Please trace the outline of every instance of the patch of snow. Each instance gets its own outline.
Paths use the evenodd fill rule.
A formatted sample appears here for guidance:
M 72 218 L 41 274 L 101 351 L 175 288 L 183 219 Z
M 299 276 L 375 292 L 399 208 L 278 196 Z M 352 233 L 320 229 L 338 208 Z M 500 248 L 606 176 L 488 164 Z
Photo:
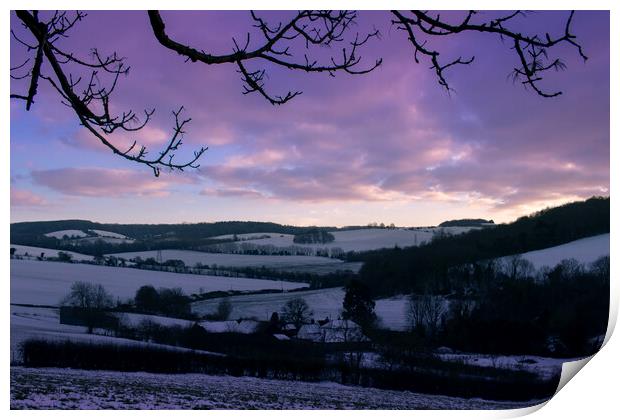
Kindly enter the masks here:
M 91 371 L 68 369 L 11 367 L 10 409 L 241 409 L 475 409 L 512 409 L 537 405 L 544 401 L 511 402 L 471 399 L 342 385 L 331 382 L 298 382 L 247 377 L 213 376 L 201 374 L 159 374 L 136 372 Z
M 285 290 L 306 287 L 308 284 L 282 281 L 276 281 L 245 278 L 208 276 L 143 270 L 130 268 L 112 267 L 95 265 L 19 260 L 11 260 L 11 274 L 10 289 L 11 303 L 24 303 L 42 305 L 56 305 L 68 293 L 74 281 L 84 281 L 96 284 L 100 283 L 116 298 L 125 299 L 133 297 L 139 287 L 150 284 L 156 287 L 180 287 L 188 294 L 213 291 L 239 290 L 244 291 L 281 288 Z
M 52 249 L 11 244 L 10 247 L 16 249 L 15 254 L 17 256 L 25 256 L 26 254 L 31 257 L 39 257 L 43 253 L 45 259 L 50 257 L 57 258 L 58 256 L 58 252 L 63 252 L 71 255 L 73 260 L 80 261 L 92 261 L 93 257 L 89 255 L 81 254 L 76 252 L 59 250 Z
M 435 353 L 443 361 L 457 361 L 465 364 L 486 367 L 500 368 L 512 370 L 522 370 L 537 374 L 543 379 L 549 379 L 560 374 L 563 363 L 580 359 L 567 359 L 546 357 L 527 355 L 504 355 L 484 354 L 462 353 Z
M 565 259 L 575 259 L 579 262 L 585 264 L 593 262 L 601 257 L 610 255 L 610 234 L 608 233 L 577 240 L 557 246 L 525 253 L 520 256 L 529 261 L 538 269 L 544 266 L 553 267 Z M 510 257 L 504 257 L 499 260 L 502 260 Z
M 204 321 L 199 323 L 200 326 L 204 328 L 207 332 L 216 333 L 233 333 L 250 334 L 255 333 L 259 325 L 258 321 L 246 320 L 242 320 L 241 322 L 235 321 Z
M 89 231 L 91 231 L 97 234 L 98 236 L 103 237 L 113 238 L 120 239 L 132 239 L 124 235 L 118 233 L 101 230 L 92 229 Z
M 328 318 L 334 321 L 340 317 L 345 291 L 341 288 L 327 288 L 323 289 L 289 292 L 232 296 L 228 298 L 232 306 L 232 312 L 230 316 L 232 319 L 247 318 L 255 318 L 261 320 L 269 320 L 273 312 L 279 313 L 288 300 L 299 297 L 305 300 L 313 312 L 313 318 L 316 320 Z M 405 315 L 407 296 L 398 296 L 390 298 L 377 300 L 375 309 L 377 314 L 385 327 L 394 330 L 405 330 L 408 324 Z M 206 314 L 215 312 L 222 297 L 192 303 L 192 310 L 199 314 Z
M 57 238 L 58 239 L 63 239 L 65 235 L 66 236 L 70 238 L 72 237 L 76 237 L 80 238 L 89 236 L 88 234 L 81 230 L 75 230 L 69 229 L 71 230 L 63 230 L 51 232 L 44 235 L 44 236 Z
M 323 265 L 327 264 L 331 265 L 344 263 L 340 260 L 324 257 L 297 255 L 288 256 L 286 255 L 253 255 L 237 254 L 209 253 L 196 251 L 178 250 L 161 250 L 162 261 L 171 260 L 181 260 L 188 266 L 193 266 L 197 263 L 210 266 L 214 265 L 226 267 L 264 267 L 277 268 L 292 267 L 302 265 Z M 158 251 L 143 251 L 139 252 L 132 252 L 109 254 L 111 256 L 121 257 L 127 259 L 133 259 L 139 257 L 144 260 L 150 258 L 157 259 Z

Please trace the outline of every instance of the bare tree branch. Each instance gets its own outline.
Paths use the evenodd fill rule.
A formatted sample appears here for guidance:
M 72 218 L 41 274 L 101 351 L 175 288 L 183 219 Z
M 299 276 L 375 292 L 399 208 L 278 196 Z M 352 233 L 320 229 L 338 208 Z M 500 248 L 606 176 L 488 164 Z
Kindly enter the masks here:
M 140 146 L 136 152 L 136 141 L 129 149 L 122 151 L 106 137 L 118 130 L 130 132 L 141 130 L 150 120 L 155 110 L 144 110 L 144 118 L 141 123 L 133 110 L 126 111 L 119 115 L 113 115 L 110 110 L 110 97 L 116 88 L 120 76 L 128 74 L 129 68 L 125 63 L 125 59 L 114 53 L 109 56 L 102 56 L 95 48 L 91 52 L 92 61 L 77 58 L 74 54 L 62 51 L 54 42 L 67 36 L 67 32 L 86 16 L 83 12 L 77 12 L 70 18 L 66 12 L 55 12 L 51 19 L 45 22 L 39 21 L 38 12 L 16 11 L 16 15 L 37 42 L 36 46 L 23 41 L 13 33 L 14 38 L 29 50 L 36 50 L 33 68 L 28 74 L 30 78 L 30 84 L 27 95 L 11 94 L 11 98 L 26 100 L 26 109 L 30 110 L 37 92 L 39 79 L 46 80 L 58 93 L 62 99 L 62 103 L 72 108 L 83 126 L 114 153 L 132 161 L 146 165 L 152 169 L 155 176 L 159 176 L 162 168 L 181 171 L 186 168 L 198 168 L 197 161 L 208 148 L 202 147 L 193 153 L 193 157 L 180 163 L 174 160 L 175 154 L 181 145 L 185 126 L 191 119 L 180 120 L 181 108 L 174 113 L 175 123 L 172 136 L 166 147 L 155 157 L 151 159 L 147 158 L 148 151 L 145 146 Z M 69 63 L 90 70 L 90 77 L 84 80 L 66 72 L 62 66 Z M 110 75 L 113 81 L 107 86 L 103 86 L 99 78 L 99 71 Z M 51 69 L 51 75 L 43 74 L 41 70 L 44 59 Z M 23 67 L 25 63 L 12 69 L 12 71 Z M 83 86 L 82 92 L 78 93 L 79 86 Z
M 185 127 L 191 119 L 181 119 L 182 107 L 173 113 L 175 122 L 170 140 L 161 152 L 150 159 L 147 149 L 134 142 L 128 149 L 120 150 L 108 137 L 116 131 L 133 132 L 140 130 L 150 122 L 155 109 L 144 109 L 140 119 L 132 109 L 116 115 L 111 110 L 111 97 L 118 85 L 120 76 L 126 76 L 130 69 L 125 58 L 113 53 L 107 56 L 92 48 L 89 58 L 80 57 L 73 52 L 63 50 L 57 41 L 68 37 L 69 31 L 87 16 L 82 12 L 46 12 L 47 20 L 42 20 L 38 11 L 15 11 L 17 17 L 25 29 L 26 37 L 11 30 L 11 36 L 31 56 L 22 63 L 10 69 L 12 80 L 27 79 L 27 91 L 10 93 L 10 98 L 25 102 L 26 111 L 33 107 L 41 79 L 46 81 L 59 95 L 63 104 L 71 108 L 83 126 L 114 153 L 126 159 L 149 166 L 157 177 L 162 169 L 178 170 L 198 167 L 198 160 L 207 149 L 202 146 L 188 159 L 178 163 L 174 158 L 182 142 Z M 357 24 L 357 11 L 323 11 L 303 10 L 295 13 L 287 19 L 274 24 L 254 12 L 250 12 L 255 32 L 249 33 L 240 41 L 233 39 L 232 53 L 219 55 L 177 41 L 168 34 L 161 14 L 157 11 L 148 11 L 149 21 L 155 38 L 164 47 L 179 54 L 188 61 L 210 65 L 233 64 L 241 76 L 243 94 L 257 93 L 273 105 L 282 105 L 300 95 L 300 91 L 292 90 L 280 95 L 271 93 L 265 83 L 268 79 L 267 69 L 274 67 L 311 73 L 326 73 L 333 77 L 338 73 L 367 74 L 382 64 L 381 57 L 365 67 L 358 50 L 370 40 L 381 35 L 375 28 L 364 35 L 352 32 L 352 27 Z M 513 27 L 513 23 L 526 13 L 517 11 L 482 21 L 478 11 L 467 11 L 457 23 L 430 12 L 413 10 L 407 12 L 391 11 L 392 24 L 406 34 L 413 48 L 413 57 L 416 63 L 427 60 L 436 74 L 438 83 L 449 92 L 451 88 L 445 75 L 450 68 L 473 63 L 474 57 L 460 56 L 445 60 L 438 50 L 429 45 L 431 39 L 467 33 L 482 33 L 510 41 L 510 48 L 516 52 L 517 64 L 510 74 L 511 78 L 543 97 L 557 97 L 562 91 L 548 91 L 540 85 L 548 71 L 566 69 L 565 63 L 558 58 L 550 58 L 551 49 L 559 45 L 573 46 L 581 58 L 588 59 L 571 30 L 574 12 L 570 12 L 561 35 L 539 34 L 525 35 Z M 334 56 L 316 52 L 323 47 L 334 47 Z M 69 68 L 80 69 L 78 74 L 70 73 Z
M 356 21 L 357 13 L 353 11 L 300 11 L 290 20 L 272 27 L 254 12 L 251 12 L 252 18 L 263 37 L 261 45 L 249 51 L 250 36 L 248 32 L 243 48 L 234 40 L 233 54 L 214 55 L 174 40 L 167 34 L 163 19 L 158 11 L 149 11 L 148 13 L 153 33 L 161 45 L 185 57 L 192 62 L 201 62 L 207 65 L 229 63 L 236 64 L 242 77 L 244 94 L 257 92 L 274 105 L 282 105 L 302 93 L 289 91 L 284 96 L 269 94 L 264 86 L 265 70 L 249 71 L 244 62 L 252 60 L 266 62 L 292 70 L 299 70 L 307 72 L 326 72 L 333 76 L 337 72 L 345 72 L 351 74 L 362 74 L 370 72 L 382 64 L 382 60 L 378 59 L 371 66 L 359 69 L 361 58 L 357 54 L 357 49 L 371 38 L 380 36 L 376 29 L 362 38 L 361 42 L 358 34 L 352 42 L 342 49 L 342 59 L 331 57 L 327 62 L 322 64 L 306 55 L 303 62 L 292 61 L 289 41 L 300 39 L 304 41 L 307 50 L 312 46 L 330 46 L 335 43 L 344 42 L 343 36 Z
M 560 44 L 569 44 L 576 48 L 579 55 L 584 61 L 588 59 L 580 45 L 576 41 L 576 36 L 571 33 L 571 27 L 574 11 L 570 12 L 566 22 L 563 34 L 553 37 L 547 33 L 543 36 L 536 34 L 527 36 L 506 26 L 519 16 L 525 16 L 523 11 L 515 11 L 504 16 L 478 23 L 471 23 L 478 11 L 469 11 L 459 24 L 452 24 L 442 19 L 440 15 L 433 16 L 428 12 L 412 10 L 406 14 L 395 10 L 391 12 L 395 18 L 392 22 L 397 28 L 406 32 L 409 40 L 414 48 L 414 60 L 419 63 L 419 56 L 427 56 L 431 63 L 431 68 L 435 70 L 438 78 L 438 83 L 447 90 L 451 89 L 445 77 L 444 71 L 452 66 L 462 64 L 467 65 L 474 61 L 474 57 L 464 59 L 460 57 L 446 63 L 439 62 L 440 52 L 427 46 L 427 40 L 422 40 L 423 36 L 430 37 L 453 35 L 468 32 L 476 32 L 496 35 L 503 39 L 509 39 L 513 41 L 512 49 L 516 52 L 519 64 L 511 73 L 513 80 L 521 82 L 524 86 L 532 88 L 538 95 L 549 98 L 561 95 L 562 91 L 548 92 L 539 86 L 546 71 L 551 70 L 559 71 L 565 69 L 564 63 L 557 58 L 553 59 L 548 59 L 549 49 Z

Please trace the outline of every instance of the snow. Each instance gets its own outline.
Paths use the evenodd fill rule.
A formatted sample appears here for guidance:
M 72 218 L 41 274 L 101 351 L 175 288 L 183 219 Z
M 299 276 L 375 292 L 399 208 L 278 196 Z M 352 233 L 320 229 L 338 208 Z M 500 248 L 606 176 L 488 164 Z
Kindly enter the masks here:
M 459 353 L 438 353 L 436 356 L 445 361 L 457 361 L 469 365 L 527 371 L 538 375 L 543 379 L 550 379 L 560 375 L 563 363 L 580 359 L 567 359 L 555 358 L 527 355 L 505 355 L 483 354 Z
M 246 318 L 255 318 L 261 320 L 269 320 L 273 312 L 279 312 L 288 300 L 299 297 L 306 301 L 313 313 L 312 317 L 316 320 L 328 318 L 334 320 L 339 318 L 342 308 L 342 304 L 344 297 L 344 290 L 340 287 L 323 289 L 277 293 L 232 296 L 228 298 L 232 306 L 231 319 Z M 376 312 L 386 328 L 397 330 L 404 330 L 407 326 L 405 311 L 407 299 L 404 295 L 387 299 L 380 299 L 376 301 Z M 221 298 L 215 298 L 192 303 L 192 310 L 199 314 L 215 313 Z
M 231 234 L 221 235 L 208 238 L 211 239 L 233 239 L 237 236 L 237 240 L 262 239 L 268 236 L 272 238 L 278 237 L 285 234 L 265 232 L 263 233 L 259 233 L 237 234 Z M 291 235 L 286 235 L 289 236 Z
M 27 253 L 30 257 L 39 257 L 44 252 L 44 258 L 54 257 L 54 258 L 58 257 L 58 252 L 63 252 L 68 254 L 72 256 L 73 260 L 79 261 L 83 260 L 88 261 L 92 261 L 93 257 L 89 255 L 81 254 L 76 252 L 59 250 L 44 248 L 11 244 L 9 247 L 16 248 L 15 255 L 19 256 L 23 256 Z
M 282 269 L 288 267 L 320 265 L 334 265 L 343 264 L 343 261 L 326 257 L 308 256 L 301 255 L 297 256 L 275 255 L 253 255 L 237 254 L 209 253 L 196 251 L 178 250 L 161 250 L 162 261 L 173 259 L 181 260 L 188 266 L 193 266 L 197 263 L 211 266 L 214 264 L 224 267 L 263 267 L 278 268 Z M 150 258 L 157 259 L 158 251 L 143 251 L 139 252 L 131 252 L 111 254 L 108 255 L 130 259 L 139 257 L 144 260 Z
M 531 262 L 537 269 L 544 266 L 553 267 L 565 259 L 575 259 L 581 263 L 587 264 L 593 262 L 601 257 L 610 255 L 610 234 L 608 233 L 577 240 L 557 246 L 525 253 L 520 256 Z
M 273 337 L 281 341 L 289 341 L 290 339 L 287 335 L 281 334 L 273 334 Z
M 68 292 L 73 282 L 78 281 L 85 281 L 91 283 L 100 283 L 115 297 L 123 299 L 132 298 L 141 286 L 150 284 L 156 287 L 181 287 L 187 294 L 223 290 L 232 290 L 291 289 L 306 287 L 306 283 L 300 283 L 229 277 L 222 277 L 173 273 L 94 265 L 20 260 L 11 260 L 11 303 L 24 303 L 42 305 L 56 305 Z
M 79 242 L 93 242 L 97 240 L 112 243 L 120 243 L 133 242 L 134 240 L 118 233 L 101 230 L 92 229 L 87 232 L 92 232 L 92 233 L 88 233 L 81 230 L 64 230 L 51 232 L 44 235 L 48 237 L 53 237 L 58 239 L 62 239 L 66 236 L 70 238 L 79 238 Z M 97 236 L 91 236 L 93 232 Z
M 203 327 L 207 332 L 216 333 L 224 333 L 231 332 L 245 334 L 250 334 L 255 333 L 259 325 L 258 321 L 246 320 L 242 320 L 241 322 L 235 321 L 208 321 L 200 322 L 199 325 Z
M 359 325 L 349 320 L 333 320 L 321 326 L 317 324 L 308 324 L 302 325 L 297 335 L 297 338 L 320 342 L 335 343 L 368 341 L 368 337 L 364 336 Z
M 10 331 L 11 355 L 11 360 L 19 360 L 19 348 L 21 343 L 27 339 L 36 338 L 50 340 L 81 342 L 99 342 L 136 346 L 148 346 L 186 351 L 186 349 L 172 346 L 148 343 L 133 340 L 102 335 L 88 334 L 86 327 L 60 324 L 58 310 L 53 308 L 27 307 L 16 305 L 11 305 Z M 178 320 L 171 318 L 145 315 L 129 314 L 123 314 L 133 321 L 137 321 L 139 317 L 147 317 L 163 325 L 191 325 L 191 321 Z
M 462 398 L 341 385 L 331 382 L 301 382 L 245 377 L 213 376 L 201 374 L 159 374 L 139 372 L 90 371 L 69 369 L 11 367 L 10 409 L 235 409 L 511 409 L 536 405 L 543 401 L 515 402 L 493 401 Z
M 124 235 L 113 232 L 106 231 L 102 230 L 91 229 L 90 231 L 91 231 L 97 234 L 98 236 L 103 237 L 113 238 L 120 239 L 131 239 Z
M 80 237 L 78 238 L 90 236 L 88 234 L 81 230 L 59 230 L 61 231 L 56 231 L 45 234 L 44 236 L 57 238 L 58 239 L 63 239 L 64 236 L 73 237 Z
M 417 246 L 425 242 L 429 242 L 435 233 L 442 231 L 454 235 L 464 233 L 476 227 L 434 227 L 430 228 L 401 229 L 403 228 L 389 229 L 374 228 L 334 231 L 330 232 L 334 237 L 334 241 L 324 244 L 297 244 L 293 242 L 294 235 L 273 233 L 251 234 L 255 236 L 267 235 L 271 238 L 257 239 L 244 238 L 244 242 L 262 245 L 272 245 L 279 247 L 299 246 L 316 249 L 329 248 L 340 248 L 347 252 L 352 251 L 357 252 L 385 248 Z M 224 235 L 224 236 L 230 239 L 233 235 Z M 243 235 L 237 235 L 240 239 Z
M 136 326 L 143 321 L 150 321 L 160 325 L 169 327 L 172 326 L 191 327 L 195 322 L 188 320 L 155 315 L 142 314 L 125 312 L 119 312 L 114 314 L 116 316 L 120 319 L 123 324 L 130 326 Z
M 79 244 L 90 243 L 94 243 L 100 241 L 105 243 L 116 244 L 133 243 L 134 241 L 133 239 L 125 238 L 108 237 L 96 236 L 90 236 L 92 237 L 81 238 L 75 241 Z

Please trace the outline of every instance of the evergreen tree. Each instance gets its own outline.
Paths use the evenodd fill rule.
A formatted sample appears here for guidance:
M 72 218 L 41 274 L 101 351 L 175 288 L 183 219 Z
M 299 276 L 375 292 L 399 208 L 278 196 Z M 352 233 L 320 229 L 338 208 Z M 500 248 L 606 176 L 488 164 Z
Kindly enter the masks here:
M 359 324 L 362 328 L 367 329 L 373 326 L 377 319 L 375 312 L 375 302 L 368 287 L 359 281 L 353 280 L 345 287 L 345 296 L 343 302 L 343 318 L 351 320 Z

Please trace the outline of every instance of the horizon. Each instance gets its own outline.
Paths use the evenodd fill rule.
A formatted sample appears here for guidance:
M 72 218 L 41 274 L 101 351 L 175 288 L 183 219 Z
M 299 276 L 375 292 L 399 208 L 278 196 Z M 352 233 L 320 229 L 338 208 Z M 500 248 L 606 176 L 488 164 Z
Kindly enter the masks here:
M 333 227 L 340 229 L 351 227 L 360 227 L 364 228 L 371 227 L 379 227 L 377 226 L 369 226 L 373 223 L 384 223 L 386 228 L 392 222 L 378 221 L 374 221 L 364 224 L 354 225 L 337 225 L 333 224 L 313 225 L 300 225 L 281 223 L 271 220 L 267 221 L 261 220 L 239 220 L 232 219 L 226 220 L 204 221 L 196 221 L 190 222 L 184 221 L 165 223 L 126 222 L 109 222 L 84 219 L 68 218 L 70 219 L 29 220 L 11 222 L 11 224 L 24 223 L 53 222 L 63 222 L 72 221 L 87 222 L 99 224 L 122 225 L 130 225 L 134 224 L 141 225 L 165 225 L 188 224 L 200 224 L 233 223 L 237 222 L 246 223 L 271 223 L 284 226 L 303 227 Z M 514 219 L 506 222 L 498 222 L 491 218 L 482 217 L 470 218 L 459 218 L 443 220 L 434 224 L 426 225 L 399 225 L 395 224 L 394 228 L 414 228 L 435 227 L 444 222 L 457 220 L 470 219 L 482 219 L 492 221 L 496 225 L 513 223 L 523 217 L 532 216 L 541 211 L 552 209 L 563 205 L 584 202 L 590 199 L 600 198 L 605 199 L 610 199 L 609 195 L 607 196 L 592 196 L 583 200 L 579 200 L 541 209 L 525 214 L 518 216 Z
M 502 224 L 544 208 L 609 193 L 609 121 L 609 13 L 604 11 L 578 11 L 573 27 L 589 58 L 585 63 L 571 50 L 562 55 L 568 69 L 545 77 L 545 87 L 564 91 L 558 98 L 546 99 L 505 80 L 515 60 L 502 42 L 472 36 L 436 43 L 450 55 L 476 56 L 474 63 L 450 71 L 447 76 L 456 93 L 446 94 L 425 62 L 415 65 L 407 38 L 391 27 L 380 12 L 360 12 L 359 29 L 378 27 L 383 39 L 370 41 L 359 51 L 366 65 L 381 56 L 384 64 L 367 75 L 338 74 L 336 78 L 266 68 L 272 77 L 265 84 L 276 93 L 300 90 L 303 94 L 276 108 L 257 95 L 244 95 L 235 67 L 193 65 L 158 45 L 150 32 L 145 13 L 133 11 L 90 13 L 60 44 L 84 56 L 92 46 L 127 57 L 132 72 L 121 79 L 112 101 L 118 110 L 156 107 L 154 119 L 133 137 L 125 134 L 110 136 L 120 146 L 135 139 L 156 154 L 171 132 L 171 111 L 183 104 L 185 117 L 191 117 L 180 155 L 186 155 L 202 145 L 209 147 L 196 170 L 153 177 L 151 169 L 117 157 L 84 130 L 47 83 L 41 84 L 33 109 L 27 113 L 19 102 L 11 101 L 11 223 L 34 220 L 96 219 L 109 223 L 196 223 L 206 220 L 254 220 L 299 226 L 322 225 L 342 226 L 365 225 L 373 221 L 402 226 L 431 226 L 450 219 L 485 218 Z M 249 31 L 247 12 L 163 12 L 171 34 L 201 46 L 204 32 L 192 30 L 198 20 L 216 34 L 204 46 L 218 53 L 230 51 L 231 38 Z M 535 30 L 544 22 L 554 34 L 561 29 L 566 12 L 547 10 L 519 20 L 520 28 Z M 11 39 L 11 63 L 19 64 L 25 55 L 15 40 Z M 286 12 L 261 12 L 261 16 L 273 21 Z M 24 82 L 11 79 L 11 86 L 19 89 Z M 12 13 L 11 27 L 22 31 Z M 114 21 L 114 33 L 101 30 Z

